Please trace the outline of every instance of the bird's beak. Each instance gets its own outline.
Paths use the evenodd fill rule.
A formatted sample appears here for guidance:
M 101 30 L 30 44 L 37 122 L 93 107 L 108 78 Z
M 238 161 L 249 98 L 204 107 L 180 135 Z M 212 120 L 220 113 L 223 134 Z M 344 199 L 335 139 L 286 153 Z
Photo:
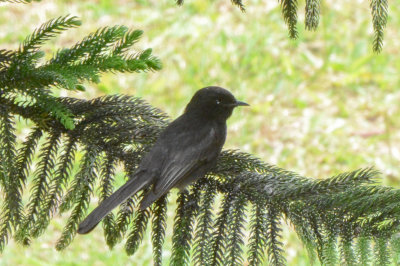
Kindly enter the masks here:
M 250 105 L 246 103 L 241 101 L 236 101 L 235 107 L 240 106 L 248 106 Z

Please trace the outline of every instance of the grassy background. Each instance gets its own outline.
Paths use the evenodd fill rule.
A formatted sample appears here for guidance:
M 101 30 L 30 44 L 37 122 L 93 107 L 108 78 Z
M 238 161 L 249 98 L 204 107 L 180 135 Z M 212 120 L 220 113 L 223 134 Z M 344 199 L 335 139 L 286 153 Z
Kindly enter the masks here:
M 119 0 L 77 1 L 45 0 L 30 5 L 1 3 L 0 8 L 0 48 L 15 48 L 33 29 L 49 19 L 68 14 L 79 16 L 84 24 L 79 28 L 70 30 L 46 45 L 45 49 L 50 53 L 61 47 L 70 46 L 101 26 L 120 24 L 146 31 L 142 41 L 138 43 L 137 50 L 150 47 L 163 62 L 164 68 L 157 73 L 104 75 L 100 84 L 88 84 L 86 92 L 74 93 L 56 90 L 55 94 L 87 98 L 108 94 L 121 93 L 139 96 L 175 117 L 179 115 L 194 92 L 207 85 L 219 85 L 230 89 L 239 99 L 250 103 L 251 107 L 237 110 L 228 122 L 229 133 L 225 148 L 237 148 L 255 155 L 265 161 L 308 177 L 323 178 L 343 172 L 374 165 L 382 174 L 384 184 L 398 186 L 400 178 L 399 164 L 400 150 L 399 87 L 400 51 L 400 7 L 391 2 L 383 52 L 378 55 L 372 53 L 372 29 L 368 1 L 323 0 L 320 26 L 316 32 L 304 31 L 304 0 L 299 3 L 299 40 L 290 40 L 276 0 L 265 1 L 255 0 L 246 1 L 248 12 L 242 13 L 227 0 L 189 0 L 181 7 L 176 6 L 173 0 Z M 77 236 L 72 244 L 63 252 L 57 252 L 53 249 L 65 223 L 65 217 L 57 217 L 43 236 L 33 242 L 31 248 L 23 248 L 11 242 L 0 257 L 0 265 L 151 265 L 151 246 L 147 236 L 140 250 L 132 257 L 126 256 L 121 243 L 110 252 L 105 244 L 100 227 L 88 236 Z M 283 233 L 289 265 L 309 264 L 303 247 L 288 226 Z M 170 242 L 167 237 L 164 254 L 166 261 L 170 255 Z M 21 140 L 29 131 L 24 123 L 19 128 Z M 170 207 L 168 216 L 173 217 L 174 208 Z M 172 232 L 170 220 L 168 234 Z

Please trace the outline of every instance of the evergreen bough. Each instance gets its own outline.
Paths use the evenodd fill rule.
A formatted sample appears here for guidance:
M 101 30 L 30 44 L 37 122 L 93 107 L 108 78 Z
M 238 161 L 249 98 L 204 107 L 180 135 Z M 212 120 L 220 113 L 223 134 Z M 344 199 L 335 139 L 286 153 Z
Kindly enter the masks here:
M 123 163 L 126 179 L 132 176 L 143 155 L 170 120 L 163 112 L 151 106 L 139 98 L 121 95 L 105 96 L 89 100 L 52 96 L 51 89 L 82 90 L 84 82 L 98 82 L 101 72 L 136 72 L 158 70 L 161 66 L 159 60 L 151 55 L 151 48 L 132 55 L 129 50 L 140 38 L 142 31 L 132 31 L 123 26 L 105 27 L 89 35 L 72 47 L 58 50 L 49 60 L 44 60 L 43 44 L 63 31 L 81 25 L 76 17 L 67 16 L 48 21 L 28 36 L 17 50 L 0 50 L 0 189 L 2 197 L 0 217 L 0 250 L 4 249 L 11 236 L 24 245 L 43 234 L 52 218 L 59 213 L 69 211 L 70 215 L 55 248 L 64 249 L 73 241 L 79 222 L 85 217 L 92 197 L 98 191 L 101 201 L 113 192 L 116 165 Z M 400 249 L 399 231 L 400 211 L 400 190 L 375 184 L 378 174 L 373 168 L 362 169 L 321 180 L 307 178 L 263 162 L 249 154 L 233 150 L 224 150 L 219 158 L 217 166 L 206 176 L 179 195 L 173 229 L 171 265 L 183 265 L 192 261 L 197 265 L 241 265 L 246 261 L 251 265 L 259 265 L 267 260 L 273 265 L 285 265 L 285 257 L 281 233 L 282 222 L 288 222 L 307 248 L 312 259 L 317 257 L 322 264 L 363 264 L 370 261 L 383 266 L 397 259 Z M 151 232 L 155 265 L 162 265 L 162 250 L 166 229 L 167 196 L 161 198 L 148 209 L 139 212 L 138 205 L 145 193 L 138 193 L 121 206 L 117 213 L 108 215 L 102 223 L 107 244 L 112 247 L 127 235 L 126 252 L 133 255 L 140 245 L 148 227 Z M 15 133 L 16 120 L 21 118 L 32 122 L 31 131 L 22 143 L 18 142 Z M 76 174 L 72 171 L 78 150 L 83 154 Z M 30 194 L 29 202 L 24 203 L 21 196 L 25 192 Z M 29 176 L 33 176 L 30 191 L 25 187 Z M 282 1 L 282 5 L 296 9 L 296 4 Z M 38 159 L 36 170 L 31 169 L 33 157 Z M 288 10 L 286 22 L 290 23 L 293 12 Z
M 372 24 L 374 33 L 372 50 L 377 53 L 381 52 L 383 46 L 384 30 L 386 26 L 388 18 L 388 0 L 369 0 L 372 18 Z M 298 35 L 297 27 L 298 7 L 298 0 L 277 0 L 281 6 L 283 18 L 288 27 L 288 31 L 290 39 L 297 39 Z M 318 26 L 321 9 L 321 0 L 305 0 L 305 30 L 316 30 Z M 231 3 L 239 8 L 242 12 L 246 11 L 243 0 L 231 0 Z M 41 1 L 39 0 L 0 0 L 0 2 L 23 3 L 29 3 L 33 1 Z M 184 5 L 184 0 L 175 0 L 178 5 Z
M 388 0 L 369 0 L 372 18 L 372 24 L 374 32 L 372 47 L 374 52 L 378 53 L 381 52 L 383 45 L 384 29 L 386 26 L 388 18 Z M 297 27 L 298 9 L 298 0 L 274 0 L 278 1 L 281 7 L 282 16 L 288 28 L 288 34 L 291 39 L 297 39 L 298 35 Z M 321 0 L 305 0 L 305 29 L 312 31 L 317 29 L 318 27 L 321 10 Z M 245 12 L 245 5 L 243 0 L 231 0 L 232 4 L 238 7 L 243 12 Z M 182 0 L 176 0 L 178 5 L 182 5 L 185 2 Z

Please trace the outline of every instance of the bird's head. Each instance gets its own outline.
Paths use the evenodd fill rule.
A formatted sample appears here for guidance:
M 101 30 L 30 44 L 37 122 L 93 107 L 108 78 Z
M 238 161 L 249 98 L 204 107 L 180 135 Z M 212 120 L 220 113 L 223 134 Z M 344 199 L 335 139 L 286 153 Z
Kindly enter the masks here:
M 234 108 L 240 106 L 248 106 L 248 104 L 244 102 L 236 100 L 236 98 L 227 90 L 223 88 L 215 86 L 211 86 L 200 89 L 196 92 L 189 103 L 186 107 L 185 112 L 195 113 L 200 115 L 209 117 L 210 116 L 216 119 L 220 119 L 225 120 L 229 118 Z

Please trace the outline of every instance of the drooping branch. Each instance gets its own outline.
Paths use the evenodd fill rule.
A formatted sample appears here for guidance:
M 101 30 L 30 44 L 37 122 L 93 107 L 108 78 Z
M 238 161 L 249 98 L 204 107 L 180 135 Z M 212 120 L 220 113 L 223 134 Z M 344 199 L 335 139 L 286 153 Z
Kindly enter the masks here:
M 398 201 L 392 201 L 400 196 L 399 190 L 374 184 L 378 173 L 373 169 L 363 169 L 320 180 L 307 178 L 265 163 L 246 153 L 228 150 L 222 152 L 215 167 L 208 176 L 198 181 L 187 193 L 181 195 L 175 221 L 172 260 L 177 264 L 189 262 L 191 252 L 195 261 L 224 265 L 228 263 L 236 264 L 244 262 L 242 236 L 244 228 L 249 228 L 251 237 L 249 243 L 249 261 L 254 265 L 261 263 L 265 249 L 272 264 L 281 264 L 285 262 L 280 237 L 281 217 L 291 223 L 301 239 L 311 251 L 316 251 L 321 261 L 333 262 L 338 253 L 346 261 L 366 260 L 365 243 L 372 244 L 379 240 L 379 248 L 375 250 L 380 262 L 385 258 L 383 251 L 390 248 L 380 239 L 383 235 L 389 237 L 399 231 Z M 22 228 L 26 239 L 35 238 L 43 232 L 55 212 L 73 210 L 57 248 L 62 249 L 72 242 L 78 224 L 84 216 L 95 188 L 96 179 L 100 179 L 100 194 L 111 193 L 115 173 L 113 169 L 117 163 L 123 162 L 128 179 L 142 157 L 168 122 L 168 118 L 161 112 L 137 98 L 125 96 L 106 96 L 87 101 L 61 97 L 60 102 L 72 112 L 77 122 L 73 130 L 66 131 L 62 126 L 54 127 L 49 141 L 37 152 L 43 166 L 36 171 L 42 172 L 49 153 L 60 156 L 51 155 L 54 174 L 45 174 L 39 184 L 45 184 L 50 196 L 38 205 L 38 216 L 43 223 L 40 229 L 35 226 L 34 219 L 25 224 L 29 228 Z M 130 223 L 133 227 L 128 236 L 127 253 L 134 254 L 141 242 L 149 221 L 153 221 L 152 231 L 155 257 L 159 264 L 165 229 L 165 201 L 159 202 L 149 210 L 137 211 L 142 193 L 125 203 L 117 216 L 104 221 L 105 235 L 110 246 L 114 245 L 125 235 Z M 79 171 L 71 184 L 67 182 L 70 165 L 74 158 L 73 152 L 75 145 L 84 146 L 86 151 Z M 360 237 L 363 244 L 361 251 L 353 251 L 354 247 Z M 223 195 L 222 206 L 213 200 L 218 193 Z M 250 221 L 244 217 L 251 211 L 251 227 L 245 225 Z M 29 156 L 33 156 L 27 147 L 20 150 Z M 51 202 L 63 195 L 61 204 Z M 61 145 L 56 145 L 57 135 L 62 137 Z M 49 125 L 57 125 L 57 120 L 52 119 Z M 27 168 L 17 167 L 27 175 Z M 216 214 L 212 210 L 216 208 L 220 209 Z M 47 133 L 48 126 L 41 129 Z M 365 256 L 355 256 L 359 252 Z M 25 145 L 31 143 L 28 138 Z M 37 136 L 34 129 L 32 136 Z

